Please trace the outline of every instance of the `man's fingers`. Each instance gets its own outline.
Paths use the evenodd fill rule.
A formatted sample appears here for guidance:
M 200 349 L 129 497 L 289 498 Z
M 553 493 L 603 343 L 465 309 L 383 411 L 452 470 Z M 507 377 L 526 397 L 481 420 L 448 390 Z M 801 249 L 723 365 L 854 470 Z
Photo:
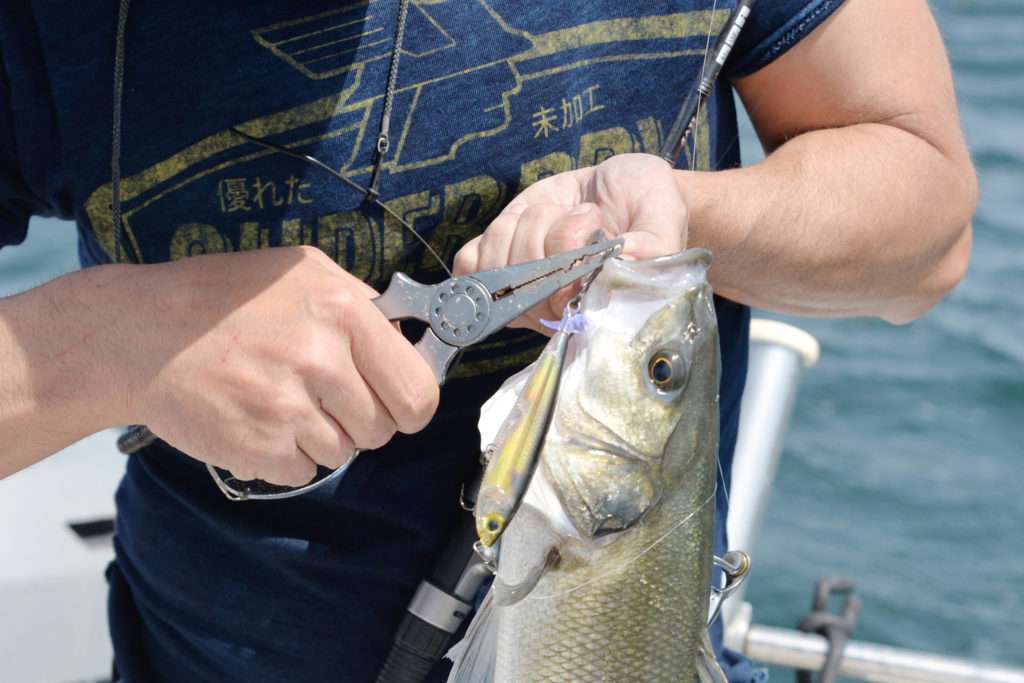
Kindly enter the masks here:
M 519 215 L 513 212 L 506 211 L 499 215 L 488 227 L 481 237 L 478 248 L 477 272 L 502 267 L 508 264 L 509 250 L 515 234 L 519 220 Z
M 593 203 L 583 203 L 566 212 L 551 224 L 545 235 L 544 250 L 546 255 L 550 255 L 580 248 L 589 243 L 595 232 L 600 231 L 606 235 L 605 218 L 602 210 Z
M 334 422 L 342 431 L 347 443 L 348 456 L 354 448 L 372 450 L 381 447 L 387 443 L 397 430 L 397 426 L 390 412 L 359 373 L 354 366 L 346 365 L 332 381 L 330 386 L 326 385 L 319 386 L 315 389 L 321 396 L 320 402 L 323 416 Z
M 482 240 L 482 235 L 474 238 L 465 244 L 456 255 L 453 264 L 453 273 L 457 276 L 461 276 L 477 272 L 481 269 L 478 269 L 480 244 Z
M 351 355 L 356 369 L 391 417 L 398 430 L 404 433 L 414 433 L 427 426 L 436 410 L 439 399 L 439 387 L 433 371 L 416 349 L 408 342 L 374 306 L 355 310 L 349 325 L 351 332 Z
M 295 487 L 306 485 L 316 477 L 317 471 L 317 464 L 304 450 L 297 442 L 293 458 L 288 460 L 280 461 L 282 471 L 280 475 L 272 474 L 270 479 L 264 479 L 270 482 Z
M 588 243 L 596 231 L 600 230 L 604 223 L 602 211 L 594 204 L 586 203 L 570 208 L 560 204 L 547 203 L 533 205 L 523 210 L 519 217 L 505 254 L 501 254 L 497 246 L 493 255 L 488 258 L 491 267 L 528 262 L 580 247 Z M 565 304 L 579 290 L 576 284 L 562 290 L 554 297 L 536 306 L 529 313 L 511 322 L 510 327 L 525 327 L 545 333 L 551 332 L 539 323 L 540 319 L 558 320 Z M 501 227 L 507 229 L 507 223 Z
M 298 487 L 308 484 L 315 478 L 317 470 L 316 463 L 307 455 L 299 444 L 294 443 L 287 451 L 274 457 L 266 457 L 256 464 L 253 473 L 245 472 L 231 473 L 240 479 L 245 480 L 257 478 L 270 483 L 282 486 Z
M 607 161 L 599 167 L 599 173 L 604 173 L 605 184 L 619 188 L 632 187 L 632 191 L 624 194 L 618 201 L 613 203 L 616 208 L 615 214 L 625 237 L 634 233 L 651 235 L 654 239 L 642 238 L 633 245 L 643 250 L 631 254 L 636 258 L 648 258 L 676 253 L 685 248 L 687 241 L 688 209 L 669 165 L 661 159 L 642 154 L 624 156 Z M 644 177 L 643 189 L 636 186 L 636 177 Z
M 554 222 L 546 232 L 544 250 L 547 255 L 551 255 L 580 248 L 590 243 L 598 232 L 607 237 L 609 232 L 606 227 L 606 218 L 602 210 L 594 204 L 584 203 L 574 208 Z M 577 281 L 555 293 L 545 302 L 531 311 L 531 318 L 560 319 L 565 306 L 580 290 L 580 283 Z M 549 330 L 542 330 L 549 334 Z
M 626 259 L 639 260 L 663 256 L 678 252 L 681 248 L 681 244 L 666 241 L 662 236 L 646 232 L 629 232 L 622 235 L 624 242 L 621 256 Z
M 318 464 L 331 469 L 337 469 L 350 459 L 356 447 L 352 437 L 336 418 L 325 410 L 321 409 L 313 412 L 298 434 L 296 439 L 304 453 Z
M 545 250 L 546 237 L 551 229 L 571 210 L 567 207 L 556 204 L 538 204 L 529 207 L 520 214 L 506 260 L 506 264 L 516 264 L 543 258 L 551 253 Z

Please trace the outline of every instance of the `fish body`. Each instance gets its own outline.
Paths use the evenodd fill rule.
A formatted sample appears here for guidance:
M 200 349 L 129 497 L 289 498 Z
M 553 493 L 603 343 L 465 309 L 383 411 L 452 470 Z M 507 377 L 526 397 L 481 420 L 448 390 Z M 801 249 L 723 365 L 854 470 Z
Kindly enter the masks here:
M 609 261 L 582 301 L 586 327 L 569 350 L 555 411 L 542 451 L 540 465 L 522 505 L 502 537 L 493 597 L 495 681 L 691 681 L 718 666 L 708 662 L 706 625 L 710 592 L 718 438 L 719 345 L 712 293 L 705 276 L 711 257 L 706 251 L 692 249 L 676 256 L 639 262 Z

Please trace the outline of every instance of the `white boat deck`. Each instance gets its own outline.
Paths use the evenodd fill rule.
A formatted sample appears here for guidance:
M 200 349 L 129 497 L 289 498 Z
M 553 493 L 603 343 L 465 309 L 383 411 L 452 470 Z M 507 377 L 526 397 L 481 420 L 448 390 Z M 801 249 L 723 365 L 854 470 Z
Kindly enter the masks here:
M 94 681 L 110 677 L 111 648 L 106 628 L 106 592 L 104 570 L 113 555 L 110 533 L 82 539 L 69 524 L 113 519 L 114 511 L 113 495 L 124 469 L 125 457 L 115 450 L 116 432 L 97 433 L 48 459 L 0 481 L 0 608 L 0 680 L 24 683 L 65 683 L 73 681 Z

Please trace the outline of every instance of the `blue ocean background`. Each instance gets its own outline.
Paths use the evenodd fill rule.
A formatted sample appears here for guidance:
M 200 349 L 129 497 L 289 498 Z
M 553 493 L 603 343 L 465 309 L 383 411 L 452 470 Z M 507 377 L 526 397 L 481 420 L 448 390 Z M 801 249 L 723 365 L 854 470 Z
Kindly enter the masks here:
M 757 623 L 793 627 L 808 610 L 814 581 L 829 574 L 855 577 L 863 603 L 856 638 L 1024 667 L 1024 288 L 1024 0 L 936 0 L 932 3 L 948 46 L 955 73 L 963 123 L 980 178 L 982 198 L 975 222 L 975 247 L 970 271 L 959 289 L 921 320 L 902 328 L 871 320 L 789 320 L 814 334 L 822 344 L 822 362 L 805 376 L 754 566 L 749 593 Z M 24 289 L 77 267 L 73 225 L 52 220 L 36 220 L 25 245 L 0 252 L 0 296 Z M 748 127 L 743 136 L 744 161 L 751 164 L 759 158 L 756 140 Z M 789 673 L 777 672 L 775 680 L 791 680 Z
M 793 628 L 810 608 L 813 584 L 822 576 L 841 575 L 856 579 L 863 606 L 855 634 L 858 639 L 1007 664 L 1024 665 L 1024 259 L 1024 2 L 1020 0 L 933 0 L 932 5 L 952 60 L 964 130 L 978 171 L 982 196 L 974 224 L 974 249 L 968 276 L 952 294 L 918 322 L 897 328 L 880 321 L 785 319 L 813 333 L 823 345 L 820 364 L 805 375 L 758 549 L 748 594 L 756 622 Z M 761 157 L 749 126 L 743 136 L 744 164 Z M 775 680 L 791 680 L 791 674 L 773 671 Z

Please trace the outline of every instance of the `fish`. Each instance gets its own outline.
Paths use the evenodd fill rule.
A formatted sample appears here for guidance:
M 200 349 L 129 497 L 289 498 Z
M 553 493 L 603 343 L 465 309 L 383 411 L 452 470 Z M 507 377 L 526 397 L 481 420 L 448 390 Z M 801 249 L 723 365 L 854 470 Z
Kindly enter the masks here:
M 464 639 L 451 653 L 455 663 L 449 681 L 725 681 L 711 650 L 707 629 L 712 578 L 715 486 L 718 458 L 720 354 L 712 290 L 706 276 L 712 255 L 704 249 L 690 249 L 676 255 L 640 261 L 609 259 L 582 299 L 583 330 L 571 337 L 558 394 L 535 474 L 514 517 L 508 523 L 498 546 L 496 578 Z M 480 425 L 485 442 L 508 412 L 533 371 L 529 369 L 510 379 L 483 408 Z

